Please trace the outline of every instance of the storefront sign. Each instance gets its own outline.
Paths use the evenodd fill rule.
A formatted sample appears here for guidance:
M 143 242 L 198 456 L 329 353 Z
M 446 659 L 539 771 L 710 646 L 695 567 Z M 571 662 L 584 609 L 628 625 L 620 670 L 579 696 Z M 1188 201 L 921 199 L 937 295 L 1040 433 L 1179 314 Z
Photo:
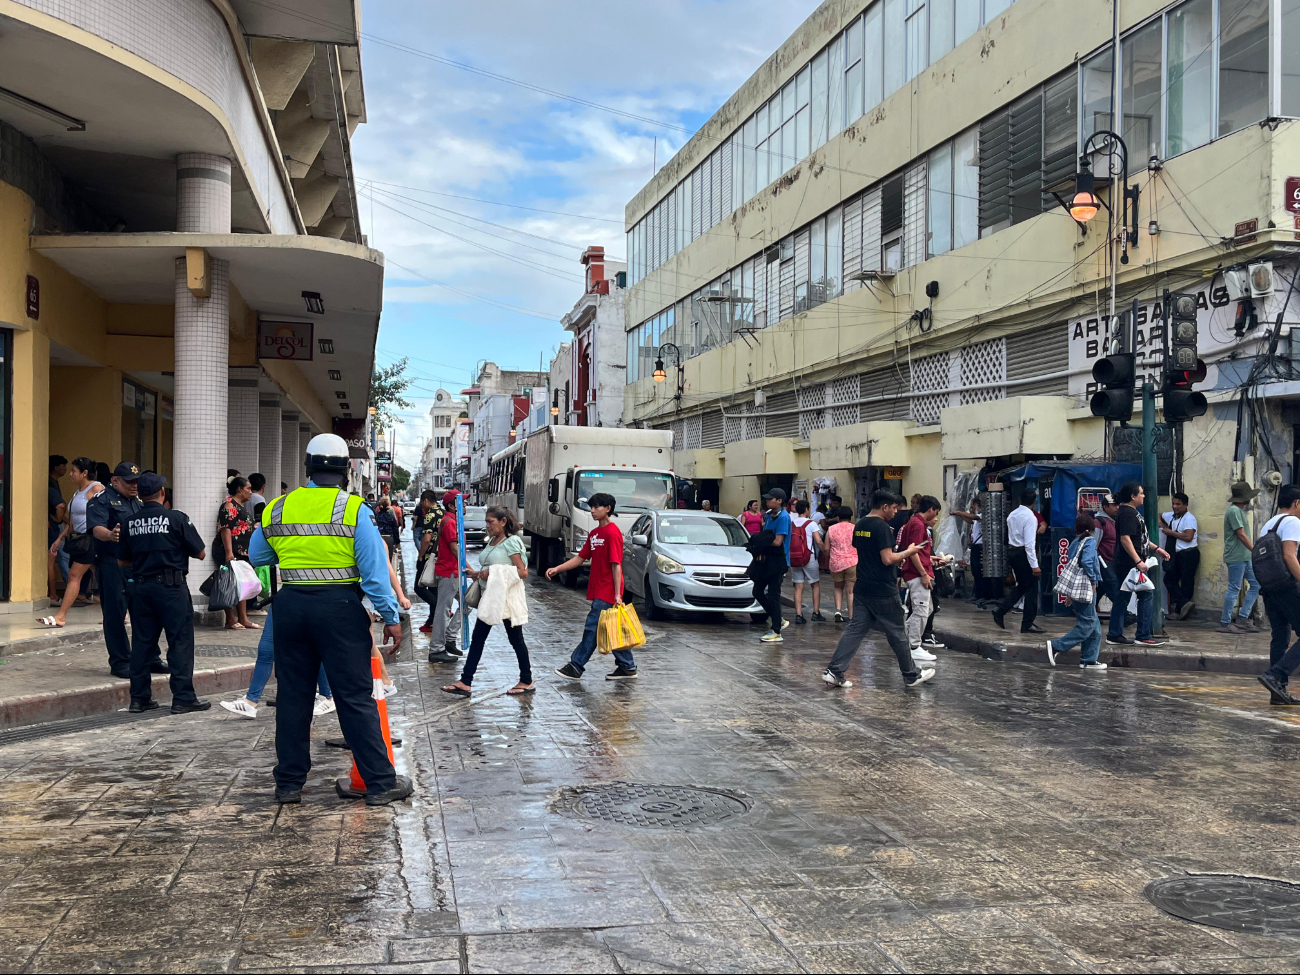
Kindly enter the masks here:
M 32 275 L 26 275 L 26 314 L 29 319 L 39 320 L 40 289 L 38 279 Z
M 258 358 L 297 361 L 311 361 L 313 357 L 313 334 L 314 324 L 309 322 L 290 322 L 259 320 L 258 331 Z
M 1294 214 L 1300 215 L 1300 176 L 1291 176 L 1286 178 L 1285 185 L 1285 192 L 1284 197 L 1286 210 Z
M 882 480 L 902 480 L 905 476 L 906 468 L 897 467 L 887 468 L 883 469 Z

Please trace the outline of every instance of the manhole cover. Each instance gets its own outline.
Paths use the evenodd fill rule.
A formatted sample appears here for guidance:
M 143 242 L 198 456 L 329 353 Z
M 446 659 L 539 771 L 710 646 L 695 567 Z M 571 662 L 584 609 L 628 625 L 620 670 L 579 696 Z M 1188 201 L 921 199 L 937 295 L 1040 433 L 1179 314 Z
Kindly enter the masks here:
M 562 789 L 558 796 L 555 808 L 562 813 L 577 818 L 600 820 L 649 829 L 684 829 L 725 824 L 749 811 L 752 803 L 746 797 L 733 793 L 705 788 L 641 784 L 620 782 L 601 786 Z
M 1154 881 L 1145 888 L 1145 895 L 1155 906 L 1172 915 L 1189 921 L 1228 930 L 1258 934 L 1300 937 L 1300 885 L 1269 879 L 1235 875 L 1191 875 Z

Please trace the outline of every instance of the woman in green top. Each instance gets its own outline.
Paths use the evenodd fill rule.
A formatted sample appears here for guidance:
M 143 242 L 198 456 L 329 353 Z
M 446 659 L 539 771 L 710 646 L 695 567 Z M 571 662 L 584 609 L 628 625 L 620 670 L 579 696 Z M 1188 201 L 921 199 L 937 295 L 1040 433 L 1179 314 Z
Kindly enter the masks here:
M 490 566 L 513 564 L 521 580 L 527 579 L 524 543 L 518 536 L 519 526 L 508 510 L 502 506 L 491 506 L 485 513 L 486 532 L 488 539 L 482 551 L 479 570 L 467 570 L 467 575 L 486 584 Z M 479 663 L 491 625 L 477 618 L 460 680 L 442 687 L 443 691 L 456 696 L 470 697 L 473 678 Z M 523 637 L 522 626 L 515 626 L 507 619 L 504 624 L 509 642 L 515 651 L 520 671 L 519 682 L 505 693 L 512 696 L 520 696 L 533 693 L 535 689 L 532 677 L 528 649 Z

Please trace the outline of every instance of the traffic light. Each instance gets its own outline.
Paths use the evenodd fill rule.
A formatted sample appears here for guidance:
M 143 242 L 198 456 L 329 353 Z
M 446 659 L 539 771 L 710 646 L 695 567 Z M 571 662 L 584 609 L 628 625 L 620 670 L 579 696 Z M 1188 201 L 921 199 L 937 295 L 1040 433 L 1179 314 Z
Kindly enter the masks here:
M 1176 293 L 1167 296 L 1167 320 L 1169 324 L 1169 344 L 1166 351 L 1162 387 L 1164 419 L 1166 423 L 1182 422 L 1204 414 L 1208 407 L 1205 395 L 1192 389 L 1193 384 L 1206 378 L 1206 365 L 1198 358 L 1197 343 L 1197 295 L 1190 293 Z
M 1094 365 L 1092 371 L 1093 378 L 1102 388 L 1094 393 L 1090 401 L 1091 414 L 1111 420 L 1126 421 L 1132 417 L 1134 399 L 1135 355 L 1131 353 L 1117 353 L 1100 358 Z

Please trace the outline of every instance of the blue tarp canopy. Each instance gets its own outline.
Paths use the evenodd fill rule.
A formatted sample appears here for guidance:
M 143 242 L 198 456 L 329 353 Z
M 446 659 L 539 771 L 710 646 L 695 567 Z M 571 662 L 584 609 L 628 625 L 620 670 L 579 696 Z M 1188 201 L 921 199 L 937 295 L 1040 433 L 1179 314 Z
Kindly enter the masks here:
M 1087 464 L 1046 464 L 1032 463 L 1003 473 L 996 478 L 1005 483 L 1052 480 L 1052 507 L 1048 515 L 1051 526 L 1072 530 L 1075 522 L 1078 492 L 1082 488 L 1106 488 L 1116 495 L 1122 485 L 1129 482 L 1142 482 L 1142 465 L 1131 463 Z

